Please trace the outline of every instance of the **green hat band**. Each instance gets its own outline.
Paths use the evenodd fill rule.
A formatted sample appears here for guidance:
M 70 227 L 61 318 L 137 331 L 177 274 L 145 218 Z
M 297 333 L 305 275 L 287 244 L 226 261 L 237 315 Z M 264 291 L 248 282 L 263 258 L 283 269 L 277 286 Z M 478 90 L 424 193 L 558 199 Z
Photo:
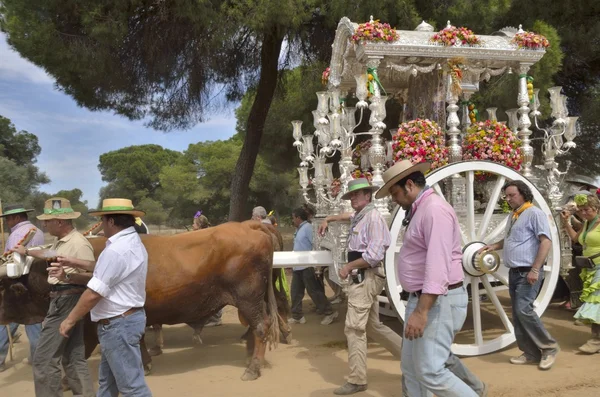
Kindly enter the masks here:
M 360 184 L 352 185 L 349 190 L 350 191 L 352 191 L 366 188 L 370 188 L 371 186 L 370 184 L 366 183 L 362 183 Z
M 106 207 L 102 207 L 102 210 L 100 211 L 130 211 L 135 209 L 133 207 L 125 206 L 108 206 Z
M 53 215 L 71 213 L 72 213 L 75 211 L 71 208 L 67 208 L 53 209 L 49 209 L 45 208 L 44 210 L 44 214 Z
M 17 213 L 28 212 L 26 209 L 22 208 L 19 208 L 15 209 L 9 210 L 3 213 L 4 216 L 13 214 Z

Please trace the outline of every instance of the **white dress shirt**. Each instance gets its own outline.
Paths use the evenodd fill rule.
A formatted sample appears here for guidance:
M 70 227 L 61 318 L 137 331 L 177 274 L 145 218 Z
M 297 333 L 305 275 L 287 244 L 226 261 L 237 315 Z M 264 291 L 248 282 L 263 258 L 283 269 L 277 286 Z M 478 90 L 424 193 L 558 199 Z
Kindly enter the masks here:
M 103 297 L 91 311 L 91 318 L 94 322 L 120 315 L 134 307 L 144 307 L 146 295 L 145 288 L 148 263 L 148 254 L 138 234 L 132 226 L 110 237 L 106 243 L 106 247 L 100 255 L 97 262 L 91 279 L 86 286 Z

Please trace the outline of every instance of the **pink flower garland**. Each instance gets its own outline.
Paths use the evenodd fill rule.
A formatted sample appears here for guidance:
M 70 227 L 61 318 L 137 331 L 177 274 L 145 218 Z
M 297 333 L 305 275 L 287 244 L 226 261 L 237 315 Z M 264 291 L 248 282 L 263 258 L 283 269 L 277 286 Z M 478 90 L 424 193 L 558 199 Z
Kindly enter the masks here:
M 462 27 L 458 28 L 454 26 L 448 26 L 432 36 L 431 41 L 436 43 L 440 43 L 446 46 L 452 46 L 460 44 L 465 45 L 476 45 L 481 44 L 481 40 L 470 30 L 468 28 Z
M 394 154 L 394 159 L 396 162 L 404 159 L 410 159 L 413 163 L 430 162 L 432 170 L 448 163 L 448 149 L 445 144 L 445 136 L 438 124 L 433 121 L 426 119 L 416 119 L 400 125 L 396 133 L 393 137 L 392 147 Z
M 546 48 L 550 46 L 549 42 L 545 36 L 531 32 L 516 33 L 511 42 L 517 45 L 520 49 L 524 48 L 531 49 L 537 49 Z
M 520 170 L 522 161 L 521 150 L 521 142 L 513 132 L 504 124 L 494 121 L 487 120 L 473 125 L 468 129 L 463 140 L 463 160 L 487 160 L 497 162 L 505 165 L 516 170 Z
M 382 23 L 378 20 L 367 22 L 359 25 L 357 29 L 351 38 L 351 41 L 355 43 L 366 43 L 367 41 L 374 42 L 392 42 L 399 39 L 399 33 L 387 23 Z

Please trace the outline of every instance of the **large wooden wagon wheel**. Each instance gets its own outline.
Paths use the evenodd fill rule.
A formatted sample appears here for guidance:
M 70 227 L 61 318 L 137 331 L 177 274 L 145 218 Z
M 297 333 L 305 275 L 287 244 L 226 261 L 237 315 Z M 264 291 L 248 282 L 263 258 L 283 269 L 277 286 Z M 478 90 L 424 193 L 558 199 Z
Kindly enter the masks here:
M 508 270 L 502 262 L 497 269 L 489 270 L 488 264 L 478 262 L 474 252 L 484 244 L 493 243 L 503 238 L 508 219 L 507 215 L 495 211 L 502 187 L 508 180 L 521 180 L 531 188 L 534 196 L 534 203 L 547 215 L 551 228 L 552 247 L 546 264 L 543 269 L 545 280 L 535 303 L 535 311 L 541 316 L 550 302 L 559 276 L 560 266 L 560 249 L 559 232 L 551 210 L 540 192 L 530 181 L 514 170 L 500 164 L 486 161 L 465 161 L 451 164 L 431 172 L 427 177 L 427 184 L 443 197 L 445 182 L 460 174 L 465 180 L 466 215 L 460 216 L 463 252 L 463 269 L 465 273 L 465 281 L 471 294 L 468 319 L 452 347 L 454 354 L 466 356 L 482 355 L 505 348 L 515 341 L 513 326 L 510 319 L 511 315 L 510 302 L 508 294 Z M 399 317 L 404 321 L 406 301 L 402 300 L 402 290 L 397 275 L 397 257 L 401 244 L 402 221 L 404 217 L 404 211 L 399 208 L 393 215 L 391 226 L 392 244 L 386 253 L 385 264 L 387 276 L 387 292 L 393 306 Z M 485 172 L 496 178 L 487 206 L 479 211 L 475 211 L 475 196 L 476 172 Z

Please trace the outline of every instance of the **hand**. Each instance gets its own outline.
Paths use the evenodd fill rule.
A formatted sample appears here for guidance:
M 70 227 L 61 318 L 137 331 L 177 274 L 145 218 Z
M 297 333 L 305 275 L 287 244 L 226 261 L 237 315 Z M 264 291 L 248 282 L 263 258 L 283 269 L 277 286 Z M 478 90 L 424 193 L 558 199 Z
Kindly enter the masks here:
M 69 336 L 69 331 L 73 328 L 76 323 L 77 322 L 70 320 L 68 316 L 60 325 L 59 330 L 59 332 L 63 337 L 68 338 Z
M 562 222 L 564 223 L 568 223 L 569 219 L 570 219 L 571 215 L 568 211 L 563 210 L 560 214 Z
M 326 231 L 328 227 L 328 222 L 325 220 L 323 220 L 321 224 L 319 226 L 318 233 L 320 236 L 324 236 Z
M 348 278 L 349 274 L 349 269 L 347 269 L 347 266 L 344 266 L 340 269 L 339 274 L 342 280 L 344 280 Z
M 75 258 L 63 256 L 58 256 L 57 259 L 58 263 L 63 266 L 66 266 L 74 268 L 78 267 L 76 263 L 72 260 Z
M 478 254 L 490 251 L 494 251 L 496 250 L 494 246 L 495 245 L 487 245 L 481 248 L 477 251 Z
M 49 276 L 57 278 L 60 281 L 66 281 L 66 274 L 63 267 L 60 263 L 53 262 L 50 265 L 47 269 Z
M 425 328 L 427 324 L 428 317 L 426 313 L 419 312 L 415 310 L 408 319 L 408 321 L 404 331 L 404 337 L 410 340 L 421 338 L 423 336 Z
M 536 282 L 538 281 L 539 277 L 539 273 L 538 273 L 531 271 L 527 273 L 527 279 L 528 283 L 532 285 Z
M 26 249 L 25 247 L 21 245 L 17 245 L 11 250 L 14 252 L 16 252 L 20 254 L 21 255 L 26 255 Z

